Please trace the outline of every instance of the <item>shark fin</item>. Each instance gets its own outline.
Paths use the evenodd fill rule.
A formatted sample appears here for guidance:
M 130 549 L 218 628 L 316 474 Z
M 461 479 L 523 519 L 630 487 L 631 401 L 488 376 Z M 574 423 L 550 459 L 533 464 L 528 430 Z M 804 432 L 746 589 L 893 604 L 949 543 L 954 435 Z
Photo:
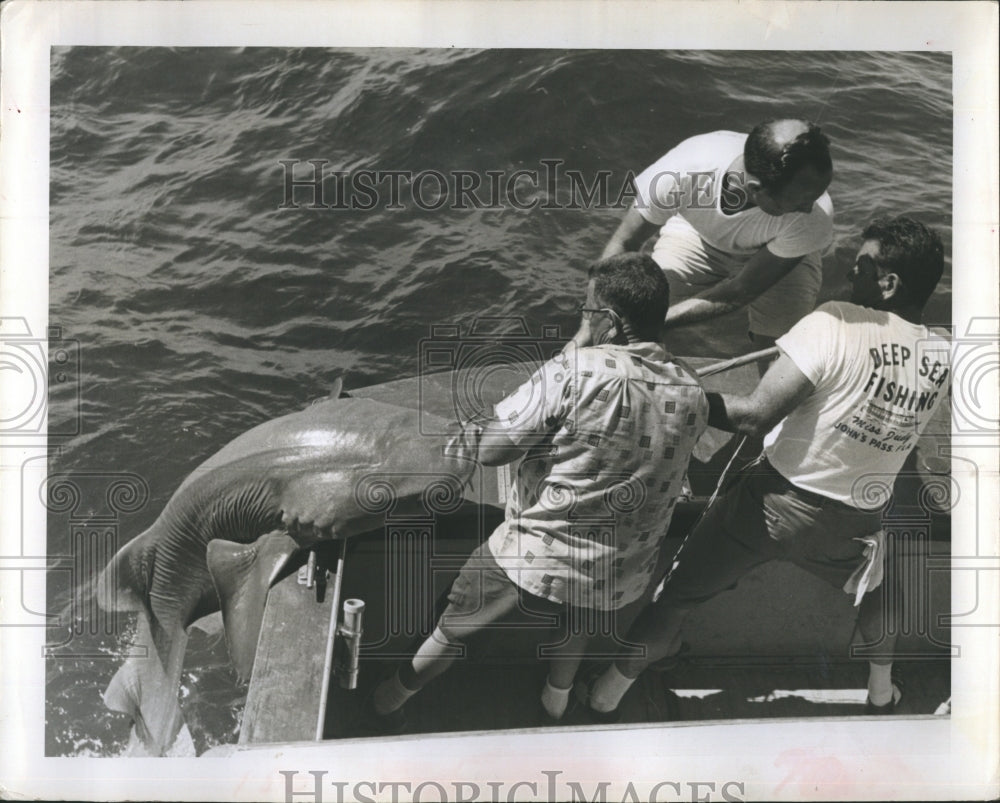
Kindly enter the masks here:
M 350 395 L 343 392 L 343 379 L 339 377 L 333 381 L 333 383 L 328 394 L 313 400 L 308 404 L 311 406 L 341 398 L 343 396 L 348 396 Z
M 96 593 L 98 603 L 104 611 L 147 611 L 146 597 L 148 592 L 147 585 L 147 578 L 143 573 L 143 568 L 148 562 L 147 552 L 151 549 L 151 537 L 148 530 L 122 547 L 102 571 L 97 582 Z
M 217 611 L 200 618 L 193 622 L 188 628 L 189 634 L 192 629 L 198 629 L 209 636 L 216 636 L 224 630 L 224 626 L 221 611 Z
M 185 725 L 178 697 L 180 676 L 187 639 L 183 631 L 175 634 L 166 665 L 161 663 L 149 619 L 144 611 L 139 616 L 139 628 L 125 664 L 116 672 L 103 696 L 105 704 L 110 710 L 124 713 L 132 719 L 134 726 L 129 754 L 165 755 Z
M 298 547 L 294 540 L 283 531 L 274 531 L 247 545 L 223 540 L 210 540 L 207 549 L 208 568 L 220 602 L 227 644 L 232 661 L 241 679 L 248 679 L 253 666 L 269 587 L 274 578 Z

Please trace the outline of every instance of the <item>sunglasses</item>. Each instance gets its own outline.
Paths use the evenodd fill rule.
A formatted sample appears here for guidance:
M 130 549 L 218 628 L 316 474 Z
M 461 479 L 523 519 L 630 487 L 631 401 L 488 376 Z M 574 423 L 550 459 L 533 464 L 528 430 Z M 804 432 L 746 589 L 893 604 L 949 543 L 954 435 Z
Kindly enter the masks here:
M 620 316 L 613 310 L 609 308 L 589 308 L 582 304 L 579 308 L 579 312 L 581 315 L 606 314 L 610 316 L 614 324 L 620 328 L 622 324 Z
M 879 262 L 868 255 L 864 255 L 857 258 L 854 264 L 849 271 L 849 276 L 855 276 L 865 270 L 870 270 L 877 276 L 881 276 L 883 269 Z

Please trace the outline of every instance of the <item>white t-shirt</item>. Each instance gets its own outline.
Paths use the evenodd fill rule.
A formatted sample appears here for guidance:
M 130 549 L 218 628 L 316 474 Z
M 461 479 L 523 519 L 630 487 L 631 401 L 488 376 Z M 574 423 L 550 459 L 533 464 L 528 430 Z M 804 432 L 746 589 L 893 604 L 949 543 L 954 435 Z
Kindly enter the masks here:
M 827 192 L 815 202 L 810 213 L 791 213 L 780 216 L 772 216 L 755 207 L 732 214 L 723 213 L 721 207 L 723 179 L 730 165 L 742 153 L 748 135 L 729 131 L 719 131 L 693 137 L 683 141 L 637 177 L 635 206 L 646 220 L 661 227 L 675 214 L 680 214 L 708 244 L 729 254 L 750 255 L 765 245 L 774 256 L 790 258 L 824 250 L 831 244 L 833 232 L 833 205 Z
M 876 509 L 886 502 L 897 474 L 949 388 L 951 343 L 921 325 L 913 324 L 892 313 L 874 310 L 844 302 L 827 302 L 802 319 L 776 343 L 815 386 L 812 394 L 765 437 L 765 452 L 773 467 L 796 486 L 862 509 Z

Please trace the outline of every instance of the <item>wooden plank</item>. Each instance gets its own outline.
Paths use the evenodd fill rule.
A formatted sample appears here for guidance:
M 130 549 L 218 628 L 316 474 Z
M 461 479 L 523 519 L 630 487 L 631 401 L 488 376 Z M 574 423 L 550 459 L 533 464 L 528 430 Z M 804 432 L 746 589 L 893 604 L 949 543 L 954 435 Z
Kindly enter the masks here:
M 255 663 L 250 683 L 239 741 L 243 744 L 310 740 L 314 737 L 323 680 L 324 644 L 332 610 L 332 589 L 328 586 L 322 600 L 317 602 L 317 590 L 299 584 L 294 573 L 270 588 Z

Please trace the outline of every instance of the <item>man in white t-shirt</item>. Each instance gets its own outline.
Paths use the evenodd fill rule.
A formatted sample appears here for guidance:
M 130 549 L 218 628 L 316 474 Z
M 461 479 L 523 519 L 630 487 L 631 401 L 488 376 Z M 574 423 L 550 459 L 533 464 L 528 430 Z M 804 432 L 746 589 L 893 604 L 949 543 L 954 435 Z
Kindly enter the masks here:
M 748 307 L 750 336 L 757 345 L 768 346 L 813 308 L 822 282 L 821 254 L 832 243 L 833 207 L 826 190 L 833 176 L 828 140 L 818 127 L 804 120 L 766 120 L 747 135 L 723 130 L 685 139 L 637 177 L 635 202 L 604 249 L 603 257 L 639 249 L 653 233 L 660 233 L 651 255 L 668 277 L 674 302 L 664 322 L 667 327 L 691 324 Z
M 755 566 L 774 559 L 789 561 L 849 592 L 859 605 L 858 627 L 865 642 L 884 648 L 869 666 L 869 712 L 892 712 L 899 694 L 890 677 L 897 626 L 882 617 L 899 616 L 898 605 L 886 605 L 886 584 L 881 584 L 884 552 L 881 516 L 894 478 L 949 388 L 950 344 L 921 324 L 922 310 L 943 273 L 943 247 L 937 233 L 906 217 L 876 220 L 864 230 L 862 246 L 850 275 L 851 303 L 830 301 L 805 317 L 777 342 L 782 353 L 749 397 L 709 392 L 710 424 L 725 430 L 765 437 L 764 454 L 722 495 L 683 544 L 658 600 L 643 611 L 624 640 L 648 647 L 644 658 L 621 656 L 584 691 L 596 719 L 613 719 L 618 703 L 631 683 L 649 664 L 679 652 L 681 623 L 692 608 L 730 587 Z

